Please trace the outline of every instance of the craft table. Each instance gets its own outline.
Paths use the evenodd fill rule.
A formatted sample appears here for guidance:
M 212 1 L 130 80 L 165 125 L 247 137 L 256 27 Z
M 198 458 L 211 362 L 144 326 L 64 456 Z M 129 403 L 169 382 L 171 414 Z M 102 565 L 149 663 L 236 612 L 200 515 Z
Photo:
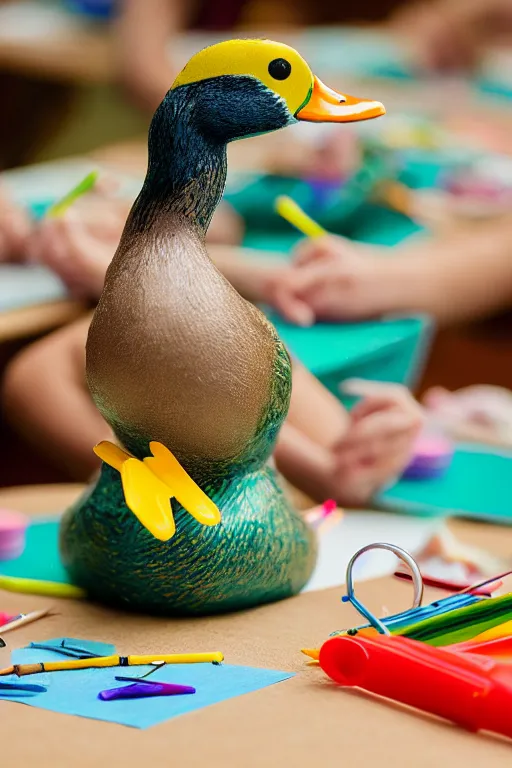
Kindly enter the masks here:
M 102 29 L 100 25 L 91 24 L 78 16 L 67 13 L 50 3 L 29 2 L 0 3 L 0 69 L 45 79 L 76 83 L 103 82 L 112 79 L 113 67 L 113 47 L 108 28 Z
M 84 308 L 81 303 L 71 300 L 63 300 L 2 313 L 0 317 L 0 343 L 8 342 L 22 338 L 35 337 L 74 320 L 83 313 Z
M 298 649 L 320 643 L 334 629 L 357 622 L 352 607 L 340 604 L 340 588 L 307 594 L 248 612 L 194 620 L 169 620 L 125 614 L 91 604 L 68 600 L 54 601 L 56 614 L 5 636 L 11 647 L 20 647 L 35 639 L 67 636 L 113 642 L 121 653 L 146 653 L 166 649 L 221 649 L 229 662 L 298 672 L 291 680 L 176 719 L 145 731 L 48 712 L 13 702 L 0 702 L 0 720 L 3 734 L 2 763 L 6 767 L 36 765 L 40 768 L 80 768 L 95 765 L 121 765 L 125 768 L 168 765 L 252 768 L 258 766 L 330 767 L 348 765 L 359 768 L 375 765 L 397 768 L 431 768 L 435 765 L 500 768 L 510 765 L 511 744 L 486 735 L 475 735 L 403 708 L 372 699 L 361 693 L 337 690 L 317 667 L 306 667 Z M 8 489 L 0 493 L 0 506 L 11 505 L 35 514 L 54 513 L 77 495 L 79 486 Z M 406 608 L 411 598 L 410 585 L 391 579 L 356 584 L 358 597 L 376 610 L 384 605 L 392 612 Z M 487 548 L 500 555 L 511 555 L 512 529 L 458 522 L 450 526 L 461 540 Z M 0 607 L 7 612 L 29 611 L 48 606 L 48 599 L 0 591 Z

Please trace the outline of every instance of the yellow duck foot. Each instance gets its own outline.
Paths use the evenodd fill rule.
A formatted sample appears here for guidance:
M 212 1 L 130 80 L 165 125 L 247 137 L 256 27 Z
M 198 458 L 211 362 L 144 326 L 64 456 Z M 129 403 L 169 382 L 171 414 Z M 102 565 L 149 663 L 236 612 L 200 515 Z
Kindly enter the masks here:
M 200 523 L 207 526 L 217 525 L 221 520 L 221 514 L 218 508 L 187 473 L 172 453 L 162 443 L 151 441 L 150 448 L 152 455 L 141 461 L 109 441 L 102 441 L 94 448 L 94 452 L 104 462 L 120 472 L 126 505 L 153 536 L 162 541 L 167 541 L 175 534 L 176 528 L 170 502 L 171 498 L 176 498 L 183 508 Z

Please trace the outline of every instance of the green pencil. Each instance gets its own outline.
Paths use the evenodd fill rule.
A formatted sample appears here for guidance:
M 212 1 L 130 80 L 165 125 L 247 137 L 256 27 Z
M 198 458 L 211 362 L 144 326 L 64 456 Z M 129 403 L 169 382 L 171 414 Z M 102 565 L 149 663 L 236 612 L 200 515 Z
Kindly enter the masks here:
M 62 198 L 51 206 L 48 210 L 46 215 L 51 218 L 55 218 L 64 214 L 78 198 L 85 194 L 93 188 L 99 175 L 97 171 L 93 171 L 88 174 L 69 192 Z
M 428 644 L 437 647 L 470 640 L 480 633 L 512 619 L 512 593 L 479 601 L 471 605 L 445 613 L 405 627 L 392 632 L 393 635 L 408 637 Z

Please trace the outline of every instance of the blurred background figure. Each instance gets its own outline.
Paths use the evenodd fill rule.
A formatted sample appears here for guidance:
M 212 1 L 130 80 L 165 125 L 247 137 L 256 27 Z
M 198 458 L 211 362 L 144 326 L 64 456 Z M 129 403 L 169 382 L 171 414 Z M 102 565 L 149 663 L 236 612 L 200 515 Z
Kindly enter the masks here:
M 218 0 L 214 3 L 205 0 L 119 0 L 117 9 L 118 63 L 121 79 L 126 89 L 140 106 L 151 111 L 158 105 L 176 76 L 178 66 L 174 56 L 174 42 L 178 34 L 187 29 L 205 30 L 213 32 L 232 30 L 246 33 L 250 30 L 266 34 L 270 31 L 281 34 L 294 29 L 316 25 L 324 26 L 354 22 L 375 22 L 385 20 L 392 9 L 400 5 L 400 0 L 375 0 L 357 4 L 335 2 L 328 0 L 314 3 L 304 0 L 274 2 L 270 0 Z
M 102 290 L 104 276 L 145 170 L 147 127 L 152 113 L 192 51 L 222 37 L 256 35 L 281 38 L 302 50 L 320 76 L 349 92 L 367 92 L 387 104 L 388 116 L 379 124 L 333 131 L 313 126 L 231 146 L 233 182 L 208 234 L 210 253 L 219 268 L 247 299 L 267 306 L 293 324 L 306 326 L 319 322 L 361 323 L 395 314 L 423 313 L 450 330 L 439 335 L 419 391 L 437 383 L 448 388 L 484 381 L 512 388 L 503 359 L 510 322 L 505 315 L 476 332 L 473 323 L 511 309 L 512 291 L 510 198 L 500 197 L 500 215 L 496 215 L 498 192 L 485 190 L 485 179 L 458 172 L 464 150 L 482 152 L 481 162 L 501 172 L 506 193 L 512 189 L 501 153 L 512 153 L 510 96 L 485 104 L 476 73 L 488 47 L 506 42 L 511 28 L 511 3 L 504 0 L 426 0 L 420 3 L 370 0 L 358 3 L 250 0 L 74 0 L 31 2 L 0 0 L 0 96 L 6 112 L 0 128 L 0 168 L 16 168 L 0 180 L 0 286 L 9 279 L 21 297 L 22 310 L 0 311 L 0 360 L 4 368 L 19 347 L 61 325 L 65 327 L 22 354 L 8 371 L 8 401 L 25 413 L 21 391 L 28 380 L 29 400 L 33 380 L 50 381 L 62 364 L 61 383 L 84 415 L 83 430 L 69 449 L 64 438 L 62 456 L 81 477 L 94 467 L 87 446 L 103 424 L 92 417 L 83 374 L 83 348 L 88 320 L 67 327 L 66 322 L 91 309 Z M 58 220 L 44 216 L 45 207 L 67 189 L 54 182 L 66 155 L 101 168 L 100 183 Z M 279 184 L 294 197 L 302 191 L 309 214 L 321 217 L 330 237 L 301 242 L 278 220 L 273 207 Z M 393 183 L 419 164 L 427 174 L 436 165 L 439 179 L 410 183 L 406 207 L 377 195 L 380 181 Z M 25 305 L 24 276 L 37 296 L 37 275 L 58 293 Z M 246 206 L 237 205 L 237 189 L 251 188 L 253 174 L 263 182 Z M 446 147 L 435 138 L 450 127 L 462 137 Z M 396 54 L 410 69 L 390 75 L 388 59 Z M 287 459 L 301 440 L 295 434 L 279 460 L 294 474 Z M 67 416 L 49 421 L 65 439 Z M 64 405 L 63 388 L 50 386 L 50 395 Z M 329 195 L 337 195 L 336 214 L 328 214 Z M 52 161 L 50 166 L 20 169 L 33 161 Z M 433 394 L 437 407 L 447 412 L 446 400 Z M 459 215 L 467 201 L 476 216 Z M 463 71 L 464 77 L 443 78 L 444 72 Z M 392 121 L 403 116 L 402 129 L 394 130 Z M 3 294 L 12 309 L 12 291 Z M 30 439 L 30 423 L 21 429 Z M 13 411 L 16 428 L 22 421 Z
M 399 32 L 410 38 L 418 63 L 428 68 L 442 71 L 472 69 L 480 62 L 482 55 L 490 45 L 501 43 L 512 43 L 512 3 L 508 0 L 421 0 L 417 2 L 412 2 L 403 4 L 392 20 L 392 25 Z

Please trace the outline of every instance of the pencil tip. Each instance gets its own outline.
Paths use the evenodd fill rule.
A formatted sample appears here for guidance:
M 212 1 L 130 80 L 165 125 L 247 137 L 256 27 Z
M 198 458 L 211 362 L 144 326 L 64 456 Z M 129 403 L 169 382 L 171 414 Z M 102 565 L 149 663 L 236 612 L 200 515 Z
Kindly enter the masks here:
M 301 649 L 301 653 L 302 653 L 307 656 L 314 660 L 318 660 L 319 658 L 319 650 L 317 649 Z

